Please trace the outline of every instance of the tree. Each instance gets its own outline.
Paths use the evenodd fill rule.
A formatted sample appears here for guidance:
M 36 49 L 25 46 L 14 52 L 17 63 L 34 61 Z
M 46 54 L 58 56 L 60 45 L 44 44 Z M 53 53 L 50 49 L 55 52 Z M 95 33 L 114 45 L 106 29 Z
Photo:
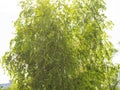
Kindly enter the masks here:
M 6 68 L 17 87 L 18 90 L 112 90 L 113 86 L 113 82 L 116 81 L 117 74 L 118 70 L 112 63 L 111 59 L 112 59 L 114 49 L 112 43 L 108 39 L 108 37 L 105 31 L 107 29 L 111 29 L 112 23 L 111 21 L 107 21 L 106 17 L 103 12 L 106 8 L 105 5 L 104 0 L 57 0 L 23 0 L 21 2 L 22 10 L 18 18 L 15 23 L 16 33 L 15 38 L 11 40 L 10 47 L 10 51 L 6 52 L 2 59 L 3 65 Z

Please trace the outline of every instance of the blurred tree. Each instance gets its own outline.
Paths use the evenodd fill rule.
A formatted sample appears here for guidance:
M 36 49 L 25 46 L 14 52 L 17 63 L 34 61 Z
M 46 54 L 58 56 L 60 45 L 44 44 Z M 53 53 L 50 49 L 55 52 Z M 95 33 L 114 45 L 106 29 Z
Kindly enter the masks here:
M 103 11 L 106 9 L 104 0 L 45 0 L 22 0 L 21 3 L 22 10 L 18 18 L 15 23 L 16 33 L 15 38 L 11 40 L 10 46 L 10 51 L 5 53 L 2 61 L 4 66 L 8 71 L 11 77 L 16 85 L 18 90 L 110 90 L 114 87 L 113 83 L 116 79 L 118 70 L 112 63 L 111 59 L 113 55 L 114 48 L 111 42 L 109 42 L 108 37 L 105 31 L 107 29 L 111 29 L 112 23 L 111 21 L 107 21 L 106 17 Z

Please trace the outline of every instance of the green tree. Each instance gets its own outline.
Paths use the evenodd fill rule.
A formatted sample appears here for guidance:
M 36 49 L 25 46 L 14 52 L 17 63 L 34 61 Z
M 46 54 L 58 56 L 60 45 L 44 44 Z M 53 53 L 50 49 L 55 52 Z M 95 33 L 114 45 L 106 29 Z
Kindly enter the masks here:
M 106 17 L 103 11 L 106 9 L 104 0 L 46 0 L 22 0 L 21 3 L 22 10 L 18 18 L 15 23 L 16 33 L 15 38 L 11 40 L 10 47 L 10 51 L 6 52 L 2 59 L 3 65 L 6 68 L 12 79 L 16 85 L 18 90 L 112 90 L 114 87 L 113 82 L 116 81 L 117 73 L 117 67 L 114 66 L 111 61 L 113 54 L 114 49 L 112 43 L 108 39 L 108 37 L 105 31 L 107 29 L 111 29 L 112 23 L 111 21 L 107 21 Z

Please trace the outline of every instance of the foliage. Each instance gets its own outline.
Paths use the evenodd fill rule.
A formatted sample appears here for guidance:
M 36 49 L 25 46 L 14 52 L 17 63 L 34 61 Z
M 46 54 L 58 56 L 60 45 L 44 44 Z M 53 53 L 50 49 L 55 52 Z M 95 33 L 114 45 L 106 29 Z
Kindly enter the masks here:
M 19 90 L 16 83 L 12 82 L 12 84 L 9 88 L 8 90 Z
M 111 42 L 109 42 L 108 37 L 105 31 L 107 29 L 111 29 L 112 23 L 111 21 L 107 21 L 106 17 L 103 12 L 106 8 L 105 5 L 104 0 L 46 0 L 23 0 L 21 2 L 22 10 L 18 18 L 15 23 L 16 33 L 15 38 L 11 40 L 10 46 L 10 51 L 5 53 L 2 61 L 4 66 L 8 71 L 11 77 L 17 86 L 17 90 L 112 90 L 113 86 L 113 82 L 116 81 L 117 73 L 118 72 L 117 68 L 113 65 L 111 60 L 113 55 L 114 48 Z

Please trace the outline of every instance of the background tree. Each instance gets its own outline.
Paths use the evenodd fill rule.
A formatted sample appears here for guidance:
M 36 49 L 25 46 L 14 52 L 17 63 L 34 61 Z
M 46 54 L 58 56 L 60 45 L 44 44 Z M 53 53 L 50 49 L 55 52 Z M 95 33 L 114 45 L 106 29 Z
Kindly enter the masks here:
M 22 0 L 21 3 L 22 10 L 18 18 L 15 23 L 16 33 L 15 38 L 11 40 L 10 46 L 10 51 L 5 53 L 3 57 L 3 67 L 5 67 L 9 73 L 13 81 L 16 85 L 18 90 L 112 90 L 114 87 L 113 83 L 116 79 L 118 70 L 112 63 L 111 59 L 113 55 L 113 46 L 111 42 L 109 42 L 108 37 L 105 31 L 106 29 L 110 29 L 112 24 L 111 21 L 107 21 L 105 16 L 103 12 L 106 9 L 104 0 L 70 0 L 72 1 L 64 0 Z

